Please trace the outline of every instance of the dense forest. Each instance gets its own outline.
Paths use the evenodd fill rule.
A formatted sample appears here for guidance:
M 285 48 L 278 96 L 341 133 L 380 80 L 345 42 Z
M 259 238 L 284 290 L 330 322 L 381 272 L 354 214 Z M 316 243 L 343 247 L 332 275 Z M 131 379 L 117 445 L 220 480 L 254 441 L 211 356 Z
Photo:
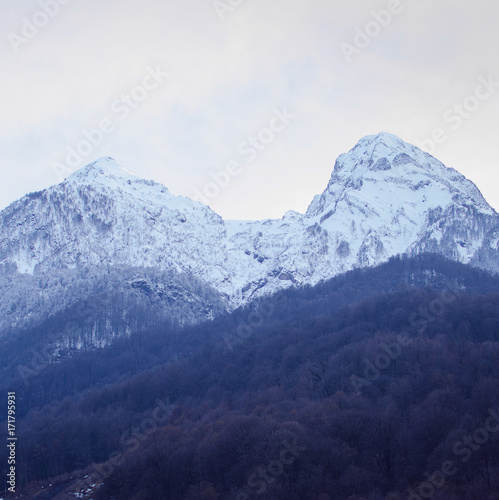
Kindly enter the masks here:
M 165 323 L 118 340 L 110 347 L 58 357 L 15 343 L 16 349 L 4 354 L 1 390 L 17 390 L 19 455 L 23 459 L 19 477 L 32 498 L 70 498 L 64 492 L 92 491 L 95 499 L 230 499 L 281 499 L 360 500 L 433 498 L 442 500 L 499 499 L 499 278 L 434 256 L 393 260 L 377 268 L 354 271 L 314 287 L 287 290 L 211 322 L 182 329 Z M 57 330 L 57 324 L 46 323 L 41 338 Z M 57 493 L 42 492 L 50 483 Z M 7 463 L 2 449 L 0 463 Z

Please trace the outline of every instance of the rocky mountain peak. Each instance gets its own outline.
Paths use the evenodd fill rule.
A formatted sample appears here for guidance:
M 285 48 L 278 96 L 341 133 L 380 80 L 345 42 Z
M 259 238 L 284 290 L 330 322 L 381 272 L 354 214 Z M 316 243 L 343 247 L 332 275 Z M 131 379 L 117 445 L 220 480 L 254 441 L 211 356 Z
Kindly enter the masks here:
M 21 273 L 49 273 L 56 269 L 78 269 L 85 266 L 136 266 L 192 276 L 216 290 L 235 307 L 256 297 L 274 292 L 286 286 L 315 283 L 354 268 L 379 264 L 396 255 L 435 252 L 452 259 L 499 271 L 499 218 L 472 182 L 426 153 L 391 134 L 383 133 L 362 138 L 349 152 L 339 156 L 326 191 L 315 197 L 306 214 L 289 211 L 283 219 L 259 221 L 224 221 L 208 207 L 184 197 L 173 195 L 161 184 L 136 177 L 110 158 L 101 158 L 71 175 L 64 183 L 22 198 L 0 213 L 0 260 L 7 269 L 16 268 Z
M 112 157 L 102 157 L 71 174 L 66 180 L 87 183 L 101 183 L 105 180 L 107 184 L 110 179 L 131 181 L 140 180 L 140 178 L 134 175 L 116 162 Z
M 312 202 L 307 211 L 308 216 L 317 216 L 329 212 L 340 203 L 348 202 L 372 208 L 374 212 L 385 217 L 401 210 L 424 213 L 428 208 L 439 206 L 446 207 L 454 203 L 465 205 L 474 205 L 490 215 L 495 213 L 474 184 L 454 169 L 448 168 L 432 156 L 392 134 L 382 132 L 376 135 L 370 135 L 363 138 L 347 153 L 339 155 L 326 190 Z
M 410 164 L 423 169 L 424 164 L 436 160 L 426 153 L 411 145 L 394 135 L 384 132 L 375 135 L 368 135 L 363 138 L 347 153 L 340 155 L 335 165 L 332 178 L 340 176 L 353 175 L 351 174 L 363 175 L 369 172 L 384 172 L 392 170 L 394 175 L 400 175 L 405 172 L 399 167 Z

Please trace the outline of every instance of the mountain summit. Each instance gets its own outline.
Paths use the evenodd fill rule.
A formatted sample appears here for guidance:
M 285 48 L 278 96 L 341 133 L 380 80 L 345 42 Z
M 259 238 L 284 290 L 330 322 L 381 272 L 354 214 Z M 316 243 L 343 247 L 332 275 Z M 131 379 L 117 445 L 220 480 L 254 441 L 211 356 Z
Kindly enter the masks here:
M 454 169 L 448 168 L 430 155 L 390 134 L 382 133 L 362 138 L 353 149 L 337 159 L 331 178 L 325 191 L 314 199 L 307 211 L 306 218 L 313 220 L 334 237 L 344 259 L 349 260 L 349 267 L 374 264 L 395 254 L 412 253 L 422 250 L 442 253 L 449 258 L 478 265 L 489 262 L 487 249 L 480 255 L 476 254 L 483 242 L 494 233 L 498 216 L 474 184 Z
M 341 155 L 337 160 L 321 205 L 329 205 L 341 199 L 345 191 L 363 191 L 358 196 L 368 202 L 369 194 L 364 191 L 378 192 L 380 202 L 382 197 L 391 206 L 396 203 L 415 205 L 430 204 L 434 206 L 440 206 L 454 201 L 471 204 L 490 214 L 495 213 L 475 185 L 454 169 L 448 168 L 432 156 L 405 142 L 393 135 L 383 132 L 377 135 L 365 136 L 350 152 Z M 409 199 L 404 198 L 409 192 L 419 194 Z M 316 209 L 314 206 L 308 213 Z M 362 189 L 365 183 L 366 188 Z
M 499 272 L 499 217 L 472 182 L 426 153 L 391 134 L 383 132 L 362 138 L 351 150 L 338 158 L 326 189 L 314 198 L 305 214 L 287 213 L 282 219 L 250 222 L 225 221 L 208 207 L 184 197 L 172 195 L 165 186 L 135 177 L 110 158 L 102 158 L 71 175 L 62 183 L 38 193 L 30 194 L 15 202 L 0 213 L 0 253 L 4 271 L 15 269 L 20 273 L 45 274 L 55 269 L 76 269 L 86 266 L 138 266 L 189 275 L 214 288 L 233 308 L 254 298 L 294 284 L 313 284 L 354 268 L 379 264 L 398 254 L 413 255 L 426 252 L 436 252 L 454 260 Z
M 111 179 L 121 179 L 133 181 L 141 179 L 139 178 L 128 171 L 120 165 L 111 157 L 103 157 L 78 170 L 69 176 L 67 180 L 79 182 L 101 182 L 105 179 L 107 182 Z

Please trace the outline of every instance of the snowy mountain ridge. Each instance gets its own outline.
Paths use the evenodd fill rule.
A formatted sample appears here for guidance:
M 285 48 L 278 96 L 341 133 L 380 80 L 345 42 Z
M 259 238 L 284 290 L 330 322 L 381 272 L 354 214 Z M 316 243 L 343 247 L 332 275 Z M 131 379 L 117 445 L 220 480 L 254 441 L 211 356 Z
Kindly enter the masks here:
M 257 221 L 225 221 L 208 207 L 184 197 L 172 195 L 162 184 L 138 178 L 109 158 L 102 158 L 69 176 L 64 182 L 37 193 L 30 194 L 15 202 L 0 213 L 0 258 L 4 271 L 15 268 L 20 273 L 43 274 L 55 269 L 105 265 L 137 266 L 190 275 L 220 292 L 231 308 L 246 303 L 255 297 L 293 285 L 314 284 L 354 268 L 380 264 L 395 255 L 437 252 L 449 258 L 497 272 L 499 268 L 499 217 L 474 184 L 456 171 L 446 167 L 430 155 L 392 135 L 384 132 L 362 138 L 353 149 L 338 158 L 326 190 L 312 201 L 306 213 L 288 212 L 282 219 Z

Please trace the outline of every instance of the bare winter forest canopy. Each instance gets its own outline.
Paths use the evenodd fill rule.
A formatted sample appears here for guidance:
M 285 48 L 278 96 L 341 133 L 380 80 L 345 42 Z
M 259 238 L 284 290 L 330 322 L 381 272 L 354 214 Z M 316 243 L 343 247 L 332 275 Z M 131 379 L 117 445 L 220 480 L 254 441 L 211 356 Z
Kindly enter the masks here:
M 79 321 L 69 313 L 55 315 L 34 332 L 26 329 L 15 342 L 3 339 L 2 351 L 12 353 L 2 360 L 1 388 L 18 392 L 20 448 L 24 463 L 20 479 L 28 488 L 50 483 L 86 488 L 86 483 L 101 483 L 96 499 L 305 499 L 385 499 L 426 498 L 421 493 L 440 499 L 488 498 L 499 486 L 499 278 L 436 256 L 424 256 L 413 259 L 394 259 L 378 268 L 353 271 L 314 287 L 286 291 L 211 322 L 185 328 L 163 321 L 150 322 L 137 311 L 137 323 L 149 326 L 105 348 L 83 352 L 67 352 L 58 362 L 33 359 L 39 342 Z M 93 321 L 109 312 L 108 302 L 99 307 L 92 306 Z M 3 448 L 0 463 L 6 462 Z

